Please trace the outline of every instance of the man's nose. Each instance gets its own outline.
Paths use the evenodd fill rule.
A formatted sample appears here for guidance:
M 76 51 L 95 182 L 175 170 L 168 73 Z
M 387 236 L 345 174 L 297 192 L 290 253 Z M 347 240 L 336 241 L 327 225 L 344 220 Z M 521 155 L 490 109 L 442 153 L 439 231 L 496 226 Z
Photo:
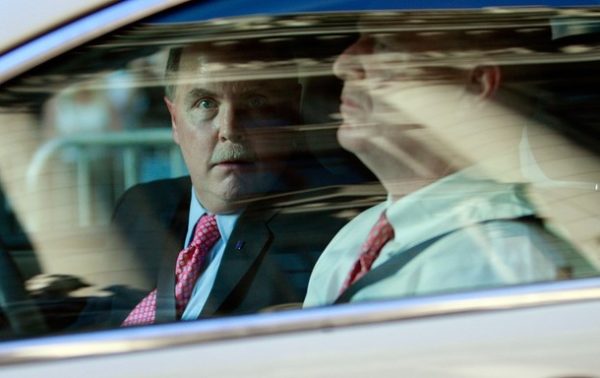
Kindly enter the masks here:
M 334 74 L 341 79 L 346 80 L 360 80 L 365 78 L 365 71 L 362 62 L 363 55 L 369 55 L 373 53 L 373 41 L 371 37 L 367 36 L 361 36 L 357 41 L 344 50 L 336 60 L 333 67 Z
M 241 117 L 240 110 L 232 103 L 224 103 L 220 108 L 218 118 L 218 137 L 221 142 L 229 141 L 234 142 L 239 142 L 245 138 L 245 130 Z

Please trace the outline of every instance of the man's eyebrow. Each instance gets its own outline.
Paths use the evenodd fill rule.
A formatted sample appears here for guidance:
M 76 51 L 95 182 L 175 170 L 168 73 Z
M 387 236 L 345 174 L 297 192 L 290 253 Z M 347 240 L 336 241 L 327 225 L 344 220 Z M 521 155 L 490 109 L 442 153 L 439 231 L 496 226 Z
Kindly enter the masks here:
M 190 90 L 185 94 L 185 100 L 192 100 L 197 99 L 201 97 L 218 97 L 215 93 L 203 88 L 194 88 Z

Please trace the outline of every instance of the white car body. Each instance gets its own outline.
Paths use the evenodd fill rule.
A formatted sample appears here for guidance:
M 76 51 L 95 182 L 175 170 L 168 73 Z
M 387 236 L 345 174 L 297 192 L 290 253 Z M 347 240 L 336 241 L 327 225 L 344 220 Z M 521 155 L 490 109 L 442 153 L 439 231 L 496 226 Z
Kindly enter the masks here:
M 90 332 L 0 342 L 0 377 L 46 377 L 194 377 L 400 377 L 541 377 L 556 378 L 600 376 L 600 278 L 587 278 L 461 293 L 323 308 L 127 329 Z M 86 1 L 37 2 L 28 0 L 3 5 L 0 39 L 0 82 L 5 82 L 48 60 L 98 36 L 182 1 L 137 0 L 118 2 L 104 0 Z M 94 14 L 78 19 L 93 9 L 101 9 L 102 18 L 95 18 Z M 33 7 L 35 17 L 22 21 Z
M 0 32 L 0 52 L 4 51 L 19 44 L 27 41 L 37 36 L 57 27 L 90 11 L 114 2 L 110 0 L 94 0 L 83 2 L 72 0 L 48 1 L 40 1 L 26 0 L 24 1 L 7 1 L 2 4 L 2 11 L 0 15 L 0 23 L 4 26 Z

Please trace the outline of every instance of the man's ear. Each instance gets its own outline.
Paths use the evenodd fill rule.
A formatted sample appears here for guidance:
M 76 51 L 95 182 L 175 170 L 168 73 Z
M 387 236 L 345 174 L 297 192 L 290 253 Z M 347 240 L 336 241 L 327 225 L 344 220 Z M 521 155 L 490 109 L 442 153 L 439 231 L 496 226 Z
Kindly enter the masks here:
M 501 80 L 501 72 L 498 66 L 486 65 L 484 66 L 478 66 L 473 69 L 470 76 L 471 85 L 474 87 L 479 94 L 481 98 L 489 98 L 493 96 L 499 87 Z
M 170 114 L 172 129 L 173 138 L 176 144 L 179 144 L 179 140 L 177 124 L 177 115 L 175 106 L 173 102 L 166 96 L 163 97 L 163 98 L 166 105 Z

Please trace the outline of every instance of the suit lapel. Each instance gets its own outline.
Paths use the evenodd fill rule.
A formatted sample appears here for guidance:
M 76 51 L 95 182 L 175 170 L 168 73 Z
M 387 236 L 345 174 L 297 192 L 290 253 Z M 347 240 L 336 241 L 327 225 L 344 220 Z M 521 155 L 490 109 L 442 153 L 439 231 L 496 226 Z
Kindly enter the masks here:
M 272 216 L 274 212 L 267 210 L 256 212 L 246 211 L 239 218 L 225 248 L 224 255 L 218 270 L 214 285 L 200 316 L 212 316 L 223 306 L 235 305 L 242 300 L 256 272 L 258 266 L 273 238 L 267 225 L 268 221 Z
M 175 294 L 175 268 L 177 257 L 183 246 L 187 229 L 189 212 L 190 194 L 189 195 L 190 186 L 187 181 L 181 186 L 180 190 L 187 190 L 182 193 L 178 204 L 165 207 L 165 211 L 160 214 L 161 220 L 165 225 L 166 232 L 158 243 L 162 246 L 163 254 L 157 282 L 157 298 L 156 323 L 171 322 L 176 321 Z

